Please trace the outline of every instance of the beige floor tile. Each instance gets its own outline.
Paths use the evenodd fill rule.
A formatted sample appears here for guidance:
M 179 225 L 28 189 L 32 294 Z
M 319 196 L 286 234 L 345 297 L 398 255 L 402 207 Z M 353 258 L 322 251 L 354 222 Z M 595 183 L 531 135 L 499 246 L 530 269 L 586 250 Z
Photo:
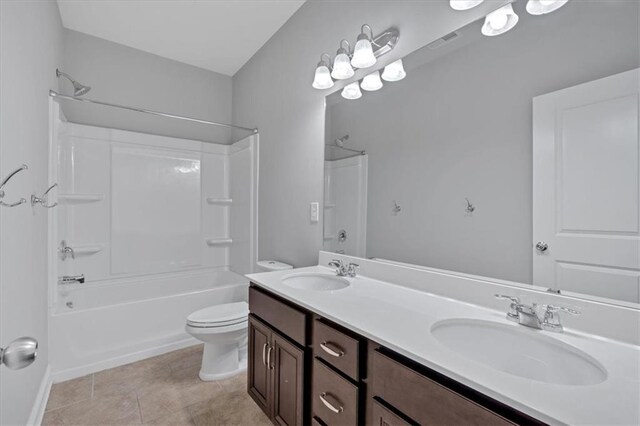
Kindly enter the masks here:
M 242 373 L 228 379 L 223 380 L 219 381 L 222 387 L 225 392 L 238 391 L 247 391 L 247 378 L 246 373 Z
M 90 400 L 80 402 L 60 409 L 56 411 L 59 415 L 65 425 L 128 425 L 141 424 L 140 411 L 135 391 L 124 395 L 105 398 L 94 398 Z
M 45 412 L 42 421 L 41 426 L 60 426 L 64 425 L 62 418 L 59 413 L 57 409 L 53 411 L 49 411 Z
M 146 424 L 156 425 L 179 426 L 191 426 L 195 425 L 191 417 L 190 413 L 188 409 L 184 408 L 173 413 L 169 415 L 164 415 L 145 423 Z
M 198 376 L 199 366 L 185 369 L 172 373 L 170 383 L 162 383 L 140 388 L 137 391 L 143 421 L 145 422 L 164 415 L 165 416 L 195 403 L 216 397 L 222 394 L 222 389 L 218 382 L 204 382 L 200 380 Z
M 204 345 L 202 344 L 199 344 L 182 349 L 157 356 L 150 359 L 154 359 L 163 364 L 170 367 L 174 364 L 180 361 L 185 358 L 196 357 L 200 359 L 202 354 Z
M 230 392 L 223 392 L 219 397 L 190 406 L 189 410 L 196 426 L 223 426 L 240 425 L 263 426 L 271 425 L 270 420 L 266 416 L 249 396 L 246 391 L 234 391 Z
M 92 375 L 88 375 L 75 379 L 55 384 L 52 386 L 46 408 L 47 411 L 52 410 L 84 400 L 90 399 L 92 395 L 93 378 Z
M 99 372 L 94 374 L 94 390 L 93 394 L 94 398 L 99 398 L 120 395 L 133 391 L 140 388 L 155 385 L 170 383 L 171 370 L 163 363 L 153 358 L 146 360 Z

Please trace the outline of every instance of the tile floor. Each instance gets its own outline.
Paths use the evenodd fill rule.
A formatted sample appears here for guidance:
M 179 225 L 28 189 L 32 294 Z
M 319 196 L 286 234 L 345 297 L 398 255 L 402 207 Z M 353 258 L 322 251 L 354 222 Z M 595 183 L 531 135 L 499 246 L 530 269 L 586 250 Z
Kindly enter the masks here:
M 271 425 L 269 420 L 246 393 L 246 375 L 242 374 L 226 380 L 211 382 L 203 382 L 198 377 L 202 353 L 202 344 L 53 385 L 42 425 L 136 425 L 140 424 L 177 425 L 248 425 L 252 426 Z

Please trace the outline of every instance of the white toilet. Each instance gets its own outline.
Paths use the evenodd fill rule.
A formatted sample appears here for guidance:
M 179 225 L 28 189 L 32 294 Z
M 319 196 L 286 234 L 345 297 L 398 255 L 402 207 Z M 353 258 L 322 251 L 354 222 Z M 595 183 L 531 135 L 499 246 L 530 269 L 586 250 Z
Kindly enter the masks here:
M 187 332 L 200 341 L 204 342 L 204 350 L 201 369 L 199 375 L 200 379 L 204 381 L 219 380 L 233 376 L 245 370 L 247 365 L 247 344 L 248 306 L 246 302 L 231 303 L 216 305 L 196 311 L 188 316 L 185 328 Z
M 220 380 L 231 377 L 247 369 L 248 316 L 249 311 L 247 302 L 236 302 L 211 306 L 194 312 L 188 316 L 185 328 L 188 333 L 205 344 L 201 369 L 199 375 L 200 379 L 204 381 Z M 292 266 L 281 262 L 267 260 L 258 262 L 258 268 L 262 271 L 274 271 L 288 269 L 292 269 Z

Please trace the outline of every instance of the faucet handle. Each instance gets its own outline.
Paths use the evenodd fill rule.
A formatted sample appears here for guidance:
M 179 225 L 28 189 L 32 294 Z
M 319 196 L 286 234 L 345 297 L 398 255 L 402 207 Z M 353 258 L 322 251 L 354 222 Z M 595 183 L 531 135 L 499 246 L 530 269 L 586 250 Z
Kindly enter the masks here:
M 509 311 L 507 313 L 507 319 L 515 322 L 519 322 L 518 306 L 522 306 L 521 305 L 520 297 L 497 294 L 493 295 L 498 299 L 503 299 L 510 300 L 511 302 Z
M 580 315 L 581 312 L 571 308 L 563 306 L 548 304 L 549 305 L 542 305 L 545 310 L 544 317 L 541 326 L 542 329 L 554 332 L 563 332 L 563 327 L 560 321 L 560 318 L 558 314 L 559 311 L 565 312 L 574 315 Z
M 353 278 L 354 277 L 356 276 L 356 272 L 357 268 L 359 268 L 360 265 L 353 263 L 349 263 L 347 267 L 347 272 L 348 276 Z

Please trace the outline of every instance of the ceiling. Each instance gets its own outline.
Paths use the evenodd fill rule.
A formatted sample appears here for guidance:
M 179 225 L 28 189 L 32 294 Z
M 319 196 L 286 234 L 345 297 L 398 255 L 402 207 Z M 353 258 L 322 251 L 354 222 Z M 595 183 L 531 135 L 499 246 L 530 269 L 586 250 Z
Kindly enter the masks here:
M 304 0 L 148 0 L 57 0 L 64 27 L 154 54 L 230 76 L 234 75 L 293 14 L 303 4 Z

